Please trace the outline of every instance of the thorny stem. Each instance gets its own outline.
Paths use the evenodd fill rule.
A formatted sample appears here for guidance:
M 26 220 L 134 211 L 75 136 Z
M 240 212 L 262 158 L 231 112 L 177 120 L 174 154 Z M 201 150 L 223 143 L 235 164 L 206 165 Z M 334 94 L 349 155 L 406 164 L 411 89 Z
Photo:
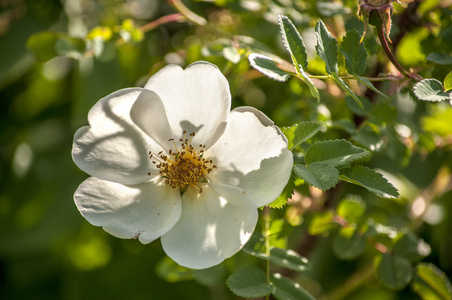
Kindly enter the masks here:
M 384 31 L 384 24 L 379 24 L 377 27 L 378 36 L 381 43 L 383 49 L 385 53 L 389 59 L 393 64 L 400 72 L 404 77 L 412 79 L 419 81 L 423 79 L 420 75 L 412 73 L 408 73 L 400 64 L 390 49 L 385 36 Z

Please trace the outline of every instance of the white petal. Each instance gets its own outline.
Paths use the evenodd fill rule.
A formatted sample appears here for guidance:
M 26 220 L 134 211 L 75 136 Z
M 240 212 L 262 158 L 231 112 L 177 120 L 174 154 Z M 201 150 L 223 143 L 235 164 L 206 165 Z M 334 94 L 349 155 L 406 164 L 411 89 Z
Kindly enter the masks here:
M 168 65 L 151 77 L 144 88 L 154 91 L 161 99 L 166 111 L 168 120 L 176 140 L 183 136 L 182 132 L 185 130 L 189 133 L 194 132 L 197 134 L 193 140 L 193 144 L 201 144 L 206 145 L 208 149 L 221 135 L 224 131 L 230 110 L 231 102 L 231 97 L 227 80 L 217 67 L 207 62 L 199 62 L 189 66 L 184 70 L 180 67 L 176 65 Z
M 131 119 L 135 124 L 152 138 L 159 143 L 162 148 L 162 150 L 167 151 L 172 148 L 173 144 L 169 142 L 169 139 L 173 138 L 173 136 L 164 106 L 158 95 L 153 92 L 148 90 L 143 90 L 147 92 L 142 92 L 133 105 L 130 112 Z
M 256 207 L 243 190 L 236 188 L 219 184 L 205 184 L 201 193 L 193 188 L 188 188 L 182 197 L 182 215 L 179 221 L 169 232 L 162 236 L 161 240 L 164 250 L 174 261 L 183 266 L 195 269 L 209 268 L 220 263 L 225 259 L 230 257 L 239 251 L 249 239 L 256 226 L 258 215 Z
M 119 238 L 134 238 L 138 237 L 142 243 L 148 243 L 158 238 L 172 228 L 175 223 L 179 220 L 181 212 L 181 203 L 179 190 L 173 189 L 166 185 L 160 185 L 153 183 L 147 183 L 131 186 L 124 185 L 99 179 L 94 177 L 90 177 L 79 186 L 74 195 L 74 199 L 77 206 L 82 215 L 92 224 L 96 226 L 102 226 L 105 231 Z
M 133 104 L 143 91 L 150 94 L 151 92 L 138 88 L 121 90 L 111 94 L 98 101 L 89 112 L 88 119 L 90 126 L 82 127 L 75 133 L 72 152 L 73 159 L 80 169 L 93 176 L 106 180 L 129 184 L 141 183 L 151 179 L 147 172 L 158 173 L 148 156 L 149 151 L 160 151 L 161 147 L 133 123 L 130 118 L 130 111 Z
M 246 191 L 249 196 L 253 199 L 257 207 L 261 207 L 270 203 L 278 197 L 289 179 L 293 162 L 293 155 L 287 148 L 287 140 L 278 128 L 263 113 L 253 108 L 245 107 L 232 110 L 228 124 L 227 129 L 218 142 L 205 153 L 205 157 L 212 160 L 217 167 L 207 177 L 209 181 L 216 182 L 238 187 Z

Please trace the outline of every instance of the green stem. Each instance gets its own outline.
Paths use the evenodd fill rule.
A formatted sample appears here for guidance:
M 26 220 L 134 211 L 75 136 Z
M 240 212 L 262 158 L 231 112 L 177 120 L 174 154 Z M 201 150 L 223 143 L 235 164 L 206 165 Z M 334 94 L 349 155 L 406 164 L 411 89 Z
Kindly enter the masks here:
M 265 246 L 266 256 L 267 258 L 265 262 L 266 263 L 265 268 L 266 275 L 266 279 L 268 283 L 271 283 L 271 279 L 270 274 L 271 276 L 270 269 L 270 208 L 268 207 L 264 207 L 263 211 L 264 229 Z M 270 295 L 266 295 L 266 300 L 270 300 Z

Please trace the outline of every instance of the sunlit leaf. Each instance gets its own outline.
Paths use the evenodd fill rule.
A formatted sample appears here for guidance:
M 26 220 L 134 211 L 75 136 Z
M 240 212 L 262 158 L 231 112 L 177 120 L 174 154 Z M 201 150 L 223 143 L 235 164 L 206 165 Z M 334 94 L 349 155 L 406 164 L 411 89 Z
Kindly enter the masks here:
M 45 61 L 57 56 L 57 52 L 55 47 L 56 43 L 63 34 L 52 32 L 41 32 L 34 34 L 28 39 L 27 44 L 27 48 L 34 53 L 38 60 Z
M 450 91 L 448 90 L 452 89 L 452 70 L 451 73 L 450 71 L 446 77 L 445 76 L 444 83 L 444 87 L 445 91 Z
M 415 95 L 419 98 L 419 100 L 434 102 L 440 101 L 449 100 L 449 93 L 444 92 L 443 87 L 441 82 L 435 79 L 424 79 L 416 84 L 414 87 L 414 91 Z
M 337 214 L 341 217 L 343 218 L 350 223 L 355 223 L 359 221 L 359 220 L 365 212 L 366 209 L 365 202 L 358 197 L 352 197 L 354 198 L 349 198 L 341 200 L 338 205 L 336 209 Z
M 237 295 L 243 297 L 248 297 L 252 298 L 261 297 L 267 295 L 271 293 L 273 289 L 271 285 L 267 282 L 265 274 L 262 270 L 255 267 L 250 266 L 243 268 L 239 269 L 232 274 L 226 281 L 227 285 L 232 292 Z
M 231 62 L 236 64 L 237 63 L 241 60 L 241 55 L 237 49 L 237 48 L 231 46 L 227 46 L 223 48 L 222 52 L 224 57 Z
M 329 233 L 329 231 L 336 227 L 338 225 L 334 222 L 334 216 L 333 212 L 329 211 L 324 211 L 326 212 L 321 212 L 317 213 L 314 215 L 312 220 L 309 225 L 308 231 L 310 235 L 321 235 Z
M 441 136 L 447 136 L 452 134 L 452 108 L 448 106 L 448 108 L 434 113 L 430 116 L 425 116 L 421 121 L 422 126 L 425 131 L 430 132 L 437 134 Z
M 297 283 L 283 276 L 278 273 L 271 275 L 272 283 L 274 287 L 273 294 L 277 300 L 314 300 L 315 298 L 305 290 Z
M 399 194 L 396 188 L 384 178 L 381 174 L 376 172 L 373 170 L 363 166 L 358 165 L 347 169 L 341 169 L 340 172 L 341 172 L 340 179 L 363 187 L 372 192 L 382 197 L 391 198 L 398 198 Z
M 308 63 L 306 49 L 304 42 L 302 38 L 294 25 L 288 17 L 281 14 L 278 18 L 284 45 L 291 55 L 294 66 L 298 69 L 298 68 L 307 69 Z
M 319 19 L 317 22 L 315 29 L 315 33 L 317 38 L 317 42 L 316 49 L 318 55 L 325 63 L 326 72 L 329 74 L 336 73 L 338 72 L 337 59 L 337 42 L 335 38 L 331 34 L 326 27 L 323 22 Z
M 300 272 L 305 271 L 309 268 L 308 260 L 300 255 L 294 251 L 289 249 L 283 249 L 274 247 L 270 249 L 270 260 L 277 265 L 286 268 L 296 271 Z
M 268 205 L 269 207 L 274 208 L 282 208 L 292 196 L 295 186 L 295 182 L 294 184 L 295 177 L 293 172 L 291 172 L 291 175 L 288 182 L 284 188 L 282 192 L 278 198 Z
M 413 273 L 413 269 L 409 260 L 403 257 L 396 255 L 387 254 L 383 254 L 381 259 L 378 264 L 376 270 L 378 279 L 386 286 L 390 288 L 395 290 L 399 290 L 407 286 L 411 280 Z
M 347 32 L 342 41 L 340 49 L 345 58 L 346 68 L 349 74 L 362 75 L 366 71 L 367 65 L 367 53 L 363 43 L 360 43 L 361 37 L 356 30 L 352 30 Z
M 309 184 L 318 188 L 324 191 L 329 189 L 335 186 L 339 179 L 339 173 L 337 169 L 331 165 L 326 163 L 320 162 L 315 162 L 306 166 L 299 164 L 294 166 L 294 170 L 297 175 L 298 176 Z
M 316 134 L 322 127 L 318 122 L 307 121 L 305 122 L 301 122 L 290 127 L 286 128 L 282 128 L 283 134 L 287 137 L 288 141 L 288 149 L 292 149 L 300 144 L 304 142 Z
M 300 70 L 298 77 L 299 78 L 308 85 L 308 88 L 310 89 L 311 95 L 318 101 L 316 102 L 320 102 L 320 96 L 319 92 L 317 88 L 312 81 L 308 76 L 303 70 Z
M 287 81 L 290 76 L 290 74 L 277 67 L 273 59 L 263 55 L 255 53 L 251 53 L 248 58 L 251 66 L 265 75 L 270 78 L 274 80 L 284 82 L 282 81 Z
M 305 161 L 308 165 L 316 162 L 320 162 L 325 163 L 334 167 L 339 167 L 348 166 L 352 162 L 370 155 L 370 152 L 362 148 L 357 147 L 345 140 L 328 140 L 330 141 L 315 142 L 307 151 L 305 157 Z
M 452 287 L 450 282 L 446 274 L 434 265 L 429 263 L 419 263 L 416 268 L 414 279 L 412 285 L 414 291 L 424 300 L 448 300 L 452 299 Z

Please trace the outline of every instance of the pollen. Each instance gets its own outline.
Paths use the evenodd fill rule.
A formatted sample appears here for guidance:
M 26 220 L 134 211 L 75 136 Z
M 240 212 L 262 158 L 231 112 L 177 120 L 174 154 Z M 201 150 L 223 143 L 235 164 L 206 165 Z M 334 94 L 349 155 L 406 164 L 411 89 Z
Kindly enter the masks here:
M 192 139 L 195 135 L 195 133 L 190 133 L 188 139 L 186 135 L 186 131 L 183 131 L 184 138 L 179 139 L 180 145 L 178 148 L 174 139 L 168 139 L 173 142 L 174 149 L 169 149 L 167 156 L 161 151 L 158 153 L 149 152 L 149 157 L 159 170 L 159 174 L 165 181 L 165 183 L 176 189 L 182 189 L 188 186 L 193 186 L 202 192 L 202 189 L 195 185 L 199 182 L 205 181 L 205 175 L 209 174 L 213 169 L 218 168 L 212 163 L 214 162 L 203 157 L 206 146 L 204 145 L 199 145 L 195 147 L 192 144 Z

